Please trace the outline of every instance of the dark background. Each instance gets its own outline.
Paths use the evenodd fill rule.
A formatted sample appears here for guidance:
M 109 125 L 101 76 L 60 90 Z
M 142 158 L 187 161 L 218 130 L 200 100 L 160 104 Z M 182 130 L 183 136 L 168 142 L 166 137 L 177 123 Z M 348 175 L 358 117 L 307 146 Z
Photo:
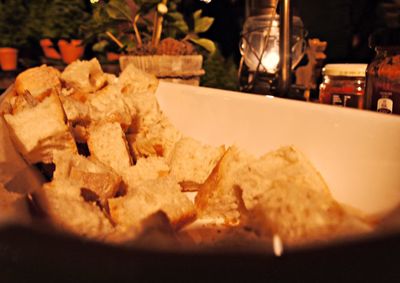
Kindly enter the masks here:
M 400 1 L 386 0 L 292 0 L 294 14 L 300 16 L 304 23 L 309 38 L 317 38 L 328 42 L 326 63 L 348 62 L 349 63 L 362 62 L 366 63 L 370 62 L 373 56 L 373 52 L 368 45 L 368 37 L 375 30 L 384 27 L 400 27 Z M 184 0 L 181 5 L 183 11 L 187 13 L 202 8 L 203 14 L 215 17 L 215 23 L 206 35 L 219 43 L 222 53 L 225 57 L 234 56 L 236 63 L 240 58 L 238 46 L 243 23 L 245 19 L 245 0 L 213 0 L 208 4 L 199 0 Z

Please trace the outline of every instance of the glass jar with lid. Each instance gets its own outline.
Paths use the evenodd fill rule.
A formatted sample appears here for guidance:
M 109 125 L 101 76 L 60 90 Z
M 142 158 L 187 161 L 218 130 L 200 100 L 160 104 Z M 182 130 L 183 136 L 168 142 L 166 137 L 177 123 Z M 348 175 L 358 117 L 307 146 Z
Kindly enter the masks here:
M 391 114 L 391 113 L 400 114 L 400 29 L 385 29 L 374 33 L 370 38 L 370 47 L 375 49 L 376 55 L 372 62 L 369 65 L 367 71 L 367 84 L 366 91 L 365 108 L 374 111 Z
M 367 64 L 327 64 L 323 69 L 323 81 L 320 86 L 320 92 L 319 99 L 320 103 L 362 109 L 364 104 L 365 84 L 365 80 Z

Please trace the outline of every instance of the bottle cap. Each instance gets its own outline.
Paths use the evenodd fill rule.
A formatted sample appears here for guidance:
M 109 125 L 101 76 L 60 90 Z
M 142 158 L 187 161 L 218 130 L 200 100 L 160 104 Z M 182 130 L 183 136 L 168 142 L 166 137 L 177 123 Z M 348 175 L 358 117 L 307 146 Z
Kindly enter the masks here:
M 332 76 L 354 77 L 365 77 L 366 73 L 367 64 L 327 64 L 323 69 L 323 75 Z

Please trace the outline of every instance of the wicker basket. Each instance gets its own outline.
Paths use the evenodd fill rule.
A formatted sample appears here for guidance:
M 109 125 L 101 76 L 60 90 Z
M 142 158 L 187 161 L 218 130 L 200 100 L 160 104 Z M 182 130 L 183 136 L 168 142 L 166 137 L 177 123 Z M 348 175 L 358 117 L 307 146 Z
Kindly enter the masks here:
M 136 67 L 142 70 L 155 75 L 158 79 L 169 81 L 193 85 L 199 85 L 200 77 L 206 73 L 202 68 L 203 58 L 201 55 L 187 55 L 181 56 L 159 55 L 155 55 L 151 56 L 120 56 L 120 64 L 121 70 L 124 70 L 128 64 L 132 64 Z

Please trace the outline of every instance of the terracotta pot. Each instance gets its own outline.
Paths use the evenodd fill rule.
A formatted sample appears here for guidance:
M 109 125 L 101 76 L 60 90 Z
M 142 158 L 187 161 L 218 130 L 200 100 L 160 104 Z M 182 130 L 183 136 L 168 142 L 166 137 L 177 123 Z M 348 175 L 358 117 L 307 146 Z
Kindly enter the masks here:
M 0 60 L 1 68 L 5 71 L 9 71 L 16 70 L 17 68 L 18 50 L 14 48 L 3 47 L 5 48 L 0 48 Z
M 59 39 L 58 44 L 61 54 L 61 56 L 63 60 L 66 64 L 69 64 L 78 59 L 79 59 L 83 56 L 84 52 L 84 46 L 81 46 L 82 42 L 82 40 L 72 40 L 69 42 L 66 40 L 60 40 Z
M 55 49 L 51 40 L 49 39 L 42 39 L 41 41 L 40 39 L 40 44 L 44 53 L 44 54 L 47 58 L 54 59 L 61 59 L 61 56 L 59 52 Z
M 117 53 L 111 52 L 107 52 L 106 56 L 108 61 L 118 61 L 121 55 Z

